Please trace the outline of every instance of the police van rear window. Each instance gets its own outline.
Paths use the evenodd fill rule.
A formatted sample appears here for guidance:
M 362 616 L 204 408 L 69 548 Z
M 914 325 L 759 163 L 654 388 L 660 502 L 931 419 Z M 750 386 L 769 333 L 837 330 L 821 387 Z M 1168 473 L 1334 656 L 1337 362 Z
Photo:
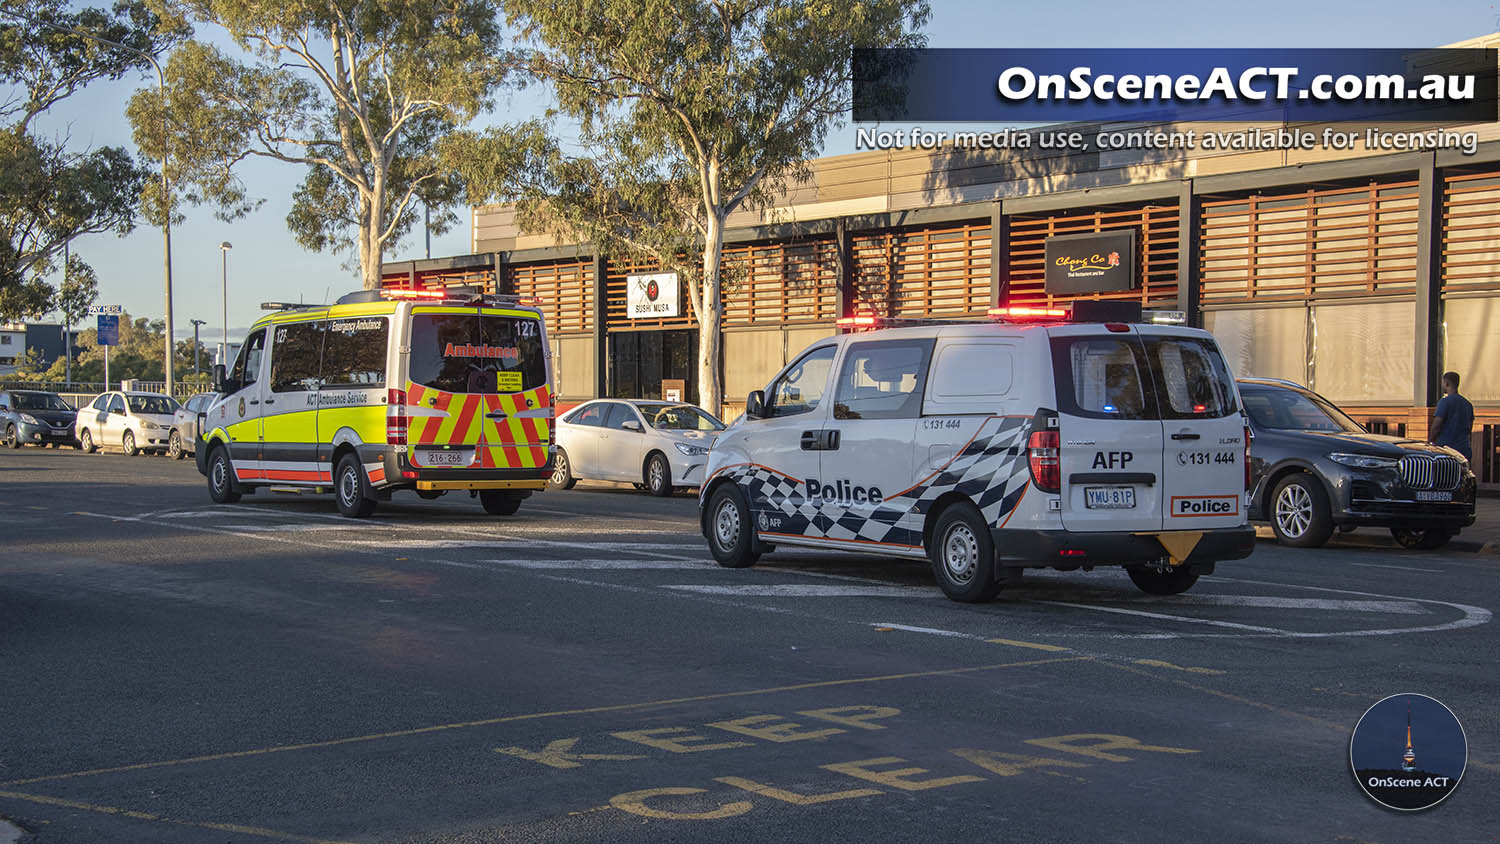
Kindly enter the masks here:
M 1151 336 L 1145 337 L 1115 335 L 1087 337 L 1068 336 L 1051 338 L 1059 409 L 1065 413 L 1092 418 L 1141 420 L 1221 418 L 1237 411 L 1232 379 L 1217 348 L 1200 338 Z
M 543 386 L 546 380 L 545 363 L 538 320 L 489 314 L 418 314 L 413 316 L 410 368 L 410 380 L 424 386 L 450 393 L 490 394 L 518 392 Z

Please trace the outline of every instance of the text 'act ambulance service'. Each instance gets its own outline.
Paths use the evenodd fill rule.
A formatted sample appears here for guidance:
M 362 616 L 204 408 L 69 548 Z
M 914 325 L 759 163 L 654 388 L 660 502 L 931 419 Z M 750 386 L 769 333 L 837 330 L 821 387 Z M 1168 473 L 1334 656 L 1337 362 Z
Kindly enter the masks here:
M 231 502 L 260 488 L 301 492 L 333 492 L 342 514 L 363 517 L 395 490 L 410 489 L 429 499 L 453 490 L 469 490 L 490 514 L 511 515 L 532 491 L 543 489 L 550 474 L 553 413 L 552 366 L 541 311 L 518 299 L 453 289 L 361 291 L 344 296 L 331 306 L 267 305 L 277 311 L 255 323 L 219 387 L 220 398 L 205 411 L 196 456 L 215 502 Z

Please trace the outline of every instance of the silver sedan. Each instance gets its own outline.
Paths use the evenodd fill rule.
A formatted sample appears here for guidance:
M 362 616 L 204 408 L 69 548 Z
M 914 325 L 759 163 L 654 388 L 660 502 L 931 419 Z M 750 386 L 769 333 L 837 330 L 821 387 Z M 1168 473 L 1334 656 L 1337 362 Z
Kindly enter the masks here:
M 552 489 L 569 489 L 580 479 L 632 482 L 658 496 L 668 496 L 677 488 L 701 485 L 708 452 L 724 423 L 696 406 L 662 401 L 599 399 L 577 406 L 558 420 Z

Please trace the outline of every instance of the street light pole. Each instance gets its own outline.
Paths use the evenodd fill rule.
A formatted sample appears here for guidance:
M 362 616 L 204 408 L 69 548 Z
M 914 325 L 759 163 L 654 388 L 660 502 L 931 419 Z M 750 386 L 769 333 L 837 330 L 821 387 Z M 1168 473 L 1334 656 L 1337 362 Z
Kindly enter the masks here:
M 163 70 L 154 56 L 144 51 L 92 33 L 40 20 L 9 10 L 0 10 L 0 14 L 37 26 L 68 33 L 136 55 L 147 61 L 155 69 L 161 101 L 163 121 L 161 172 L 163 215 L 165 327 L 165 354 L 164 369 L 167 393 L 171 393 L 175 374 L 174 370 L 173 309 L 170 208 L 168 201 L 170 194 L 170 184 L 167 169 L 168 164 L 167 107 Z
M 199 344 L 199 326 L 206 324 L 206 320 L 192 319 L 191 322 L 194 330 L 193 351 L 194 372 L 195 382 L 200 374 L 200 366 L 201 348 Z
M 223 336 L 219 362 L 228 367 L 227 352 L 228 347 L 227 316 L 227 254 L 233 248 L 231 242 L 225 241 L 220 243 L 221 255 L 221 286 L 223 315 Z

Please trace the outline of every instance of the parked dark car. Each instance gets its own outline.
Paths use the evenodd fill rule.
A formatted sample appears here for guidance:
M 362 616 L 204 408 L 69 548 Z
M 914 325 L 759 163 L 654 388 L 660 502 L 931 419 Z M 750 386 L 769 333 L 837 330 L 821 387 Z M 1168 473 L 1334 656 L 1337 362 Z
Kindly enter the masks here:
M 73 433 L 76 411 L 55 393 L 29 390 L 0 390 L 0 433 L 8 447 L 17 448 L 25 444 L 60 447 L 65 444 L 77 446 Z
M 1314 548 L 1326 542 L 1335 528 L 1346 532 L 1361 527 L 1386 527 L 1404 548 L 1438 549 L 1475 520 L 1475 478 L 1466 460 L 1455 451 L 1412 438 L 1371 434 L 1328 400 L 1299 385 L 1274 379 L 1248 378 L 1237 381 L 1254 436 L 1251 452 L 1253 494 L 1249 518 L 1269 522 L 1281 544 Z

